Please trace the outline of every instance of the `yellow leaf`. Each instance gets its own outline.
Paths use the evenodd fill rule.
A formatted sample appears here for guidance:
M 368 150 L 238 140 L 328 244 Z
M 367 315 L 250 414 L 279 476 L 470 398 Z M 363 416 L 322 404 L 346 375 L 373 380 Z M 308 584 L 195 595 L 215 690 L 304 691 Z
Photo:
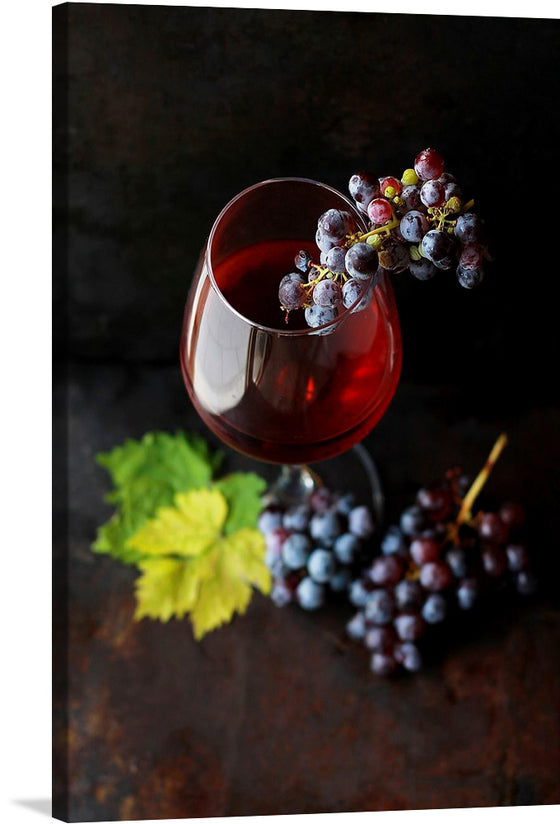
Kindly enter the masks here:
M 173 616 L 181 618 L 191 609 L 196 599 L 196 593 L 199 583 L 188 568 L 190 563 L 184 561 L 167 558 L 161 558 L 138 563 L 142 574 L 136 581 L 136 595 L 137 605 L 134 617 L 137 621 L 144 617 L 159 619 L 164 622 L 168 621 Z
M 225 497 L 219 490 L 201 489 L 175 494 L 175 507 L 164 507 L 159 509 L 155 518 L 147 521 L 136 533 L 127 540 L 127 547 L 146 555 L 165 556 L 174 555 L 193 556 L 204 552 L 210 548 L 220 536 L 227 514 L 227 505 Z

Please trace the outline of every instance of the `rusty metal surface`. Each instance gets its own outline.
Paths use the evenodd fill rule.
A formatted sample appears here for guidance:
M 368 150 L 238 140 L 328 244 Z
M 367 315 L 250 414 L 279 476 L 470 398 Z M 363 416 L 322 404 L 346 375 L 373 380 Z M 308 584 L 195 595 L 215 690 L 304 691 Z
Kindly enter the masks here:
M 442 636 L 424 673 L 387 682 L 368 675 L 366 652 L 344 640 L 342 629 L 347 610 L 339 605 L 312 616 L 291 608 L 280 610 L 265 598 L 256 595 L 247 614 L 196 644 L 187 621 L 133 623 L 133 570 L 88 551 L 95 528 L 111 511 L 102 501 L 108 479 L 92 461 L 94 453 L 154 427 L 203 430 L 183 391 L 177 368 L 82 367 L 72 371 L 69 388 L 69 511 L 68 735 L 59 717 L 54 746 L 61 765 L 67 752 L 69 820 L 188 817 L 559 803 L 560 741 L 560 616 L 554 582 L 533 603 L 519 607 L 506 602 Z M 402 385 L 386 418 L 367 444 L 379 462 L 389 500 L 389 517 L 397 512 L 420 481 L 435 475 L 451 461 L 471 467 L 484 456 L 497 422 L 453 420 L 461 400 L 450 393 Z M 540 556 L 550 555 L 559 465 L 558 411 L 545 408 L 529 412 L 510 425 L 512 444 L 493 481 L 497 493 L 525 495 L 541 520 L 542 531 L 536 534 Z M 397 437 L 410 420 L 414 411 L 414 438 Z M 55 568 L 63 576 L 63 560 L 55 561 Z

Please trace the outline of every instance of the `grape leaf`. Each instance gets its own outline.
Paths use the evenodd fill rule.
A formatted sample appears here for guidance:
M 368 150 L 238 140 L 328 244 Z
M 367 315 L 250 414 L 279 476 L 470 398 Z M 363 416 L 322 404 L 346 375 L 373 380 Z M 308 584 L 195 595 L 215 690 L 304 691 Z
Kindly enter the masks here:
M 243 527 L 255 527 L 262 506 L 261 497 L 266 488 L 266 482 L 261 477 L 254 473 L 232 473 L 217 481 L 216 486 L 221 490 L 225 497 L 228 505 L 228 514 L 224 530 L 227 535 Z
M 203 486 L 209 483 L 221 460 L 221 453 L 212 453 L 204 440 L 197 436 L 178 432 L 174 435 L 163 432 L 149 432 L 139 441 L 129 439 L 109 452 L 101 453 L 96 456 L 97 462 L 108 471 L 113 481 L 115 489 L 105 497 L 107 501 L 116 505 L 117 510 L 109 521 L 98 529 L 97 536 L 91 547 L 94 552 L 109 554 L 125 563 L 136 563 L 142 555 L 127 546 L 127 539 L 137 531 L 144 521 L 153 516 L 161 506 L 172 506 L 175 493 Z
M 258 530 L 245 527 L 226 535 L 222 533 L 227 517 L 227 505 L 225 496 L 218 488 L 207 490 L 194 490 L 175 495 L 175 507 L 160 508 L 155 519 L 148 520 L 126 543 L 145 557 L 138 564 L 141 574 L 136 583 L 137 606 L 134 617 L 138 620 L 145 616 L 166 622 L 172 617 L 180 618 L 189 613 L 197 640 L 209 631 L 230 620 L 235 613 L 245 613 L 251 598 L 253 584 L 266 594 L 270 591 L 271 574 L 264 560 L 265 546 L 264 537 Z

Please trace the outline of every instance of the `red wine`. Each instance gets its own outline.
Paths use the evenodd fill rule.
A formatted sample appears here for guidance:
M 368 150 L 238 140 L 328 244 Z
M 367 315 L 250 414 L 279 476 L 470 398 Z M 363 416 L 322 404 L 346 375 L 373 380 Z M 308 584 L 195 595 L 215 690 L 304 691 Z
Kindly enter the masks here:
M 203 261 L 188 300 L 181 344 L 181 362 L 184 379 L 193 403 L 206 424 L 218 437 L 239 451 L 262 460 L 285 463 L 306 463 L 336 456 L 364 438 L 383 415 L 394 394 L 401 368 L 401 341 L 398 317 L 390 284 L 380 279 L 368 309 L 353 314 L 345 311 L 331 335 L 317 335 L 305 325 L 302 311 L 291 312 L 286 325 L 277 299 L 278 282 L 284 274 L 294 270 L 293 257 L 300 248 L 315 248 L 307 241 L 282 241 L 268 241 L 239 250 L 214 266 L 215 285 Z

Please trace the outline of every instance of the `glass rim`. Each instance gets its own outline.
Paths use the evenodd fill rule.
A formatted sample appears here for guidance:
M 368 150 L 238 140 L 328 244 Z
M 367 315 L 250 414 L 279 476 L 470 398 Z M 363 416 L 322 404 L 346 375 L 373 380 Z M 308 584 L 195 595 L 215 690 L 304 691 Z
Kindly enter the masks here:
M 220 223 L 229 210 L 242 198 L 256 189 L 275 183 L 299 183 L 312 184 L 330 192 L 343 200 L 356 218 L 363 229 L 368 230 L 363 217 L 359 212 L 352 201 L 332 186 L 309 178 L 293 177 L 279 177 L 264 180 L 245 188 L 232 198 L 220 211 L 213 224 L 206 245 L 205 258 L 207 269 L 213 288 L 223 302 L 231 312 L 254 329 L 258 329 L 268 334 L 293 337 L 309 335 L 317 335 L 332 327 L 336 326 L 349 316 L 362 299 L 368 286 L 363 290 L 351 306 L 346 308 L 334 319 L 318 327 L 309 327 L 305 329 L 282 329 L 274 327 L 269 327 L 251 320 L 234 308 L 225 297 L 216 280 L 212 265 L 211 254 L 215 236 Z M 373 288 L 375 290 L 381 279 L 378 278 Z

